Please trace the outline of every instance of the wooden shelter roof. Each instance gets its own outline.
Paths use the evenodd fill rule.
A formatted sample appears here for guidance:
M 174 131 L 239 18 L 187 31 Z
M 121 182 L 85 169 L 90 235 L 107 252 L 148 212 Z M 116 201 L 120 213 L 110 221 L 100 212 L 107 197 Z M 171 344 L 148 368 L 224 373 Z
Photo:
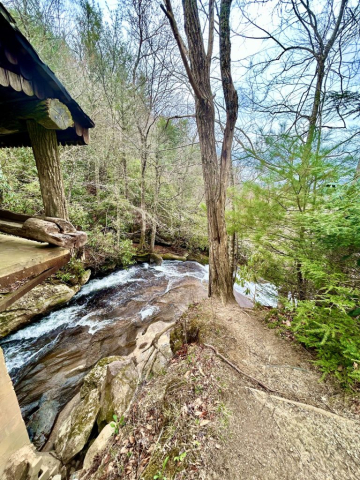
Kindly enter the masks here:
M 11 112 L 12 108 L 19 102 L 25 103 L 40 99 L 57 99 L 68 107 L 74 121 L 74 126 L 70 127 L 65 130 L 56 130 L 58 142 L 63 145 L 88 144 L 88 129 L 94 127 L 94 123 L 71 96 L 53 72 L 40 58 L 35 50 L 18 28 L 13 18 L 0 2 L 0 109 L 3 114 L 7 111 Z M 29 135 L 25 126 L 15 132 L 8 132 L 4 129 L 0 130 L 0 148 L 5 147 L 31 146 Z

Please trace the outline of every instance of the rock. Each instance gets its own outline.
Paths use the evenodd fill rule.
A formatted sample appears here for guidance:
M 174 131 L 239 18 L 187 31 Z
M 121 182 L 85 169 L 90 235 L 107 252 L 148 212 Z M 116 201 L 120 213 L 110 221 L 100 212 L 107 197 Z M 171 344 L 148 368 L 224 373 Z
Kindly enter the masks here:
M 57 474 L 60 470 L 61 466 L 60 461 L 55 458 L 51 455 L 47 453 L 40 453 L 36 451 L 33 445 L 30 445 L 23 447 L 12 455 L 9 459 L 6 465 L 2 476 L 2 480 L 25 480 L 39 478 L 40 470 L 48 476 L 42 478 L 49 478 L 49 477 Z
M 133 256 L 133 259 L 138 263 L 150 262 L 150 254 L 148 253 L 138 253 Z
M 89 269 L 86 270 L 82 273 L 75 275 L 73 275 L 71 279 L 70 277 L 69 283 L 74 286 L 82 286 L 88 282 L 91 276 L 91 270 Z
M 173 354 L 170 345 L 170 330 L 162 335 L 158 340 L 157 344 L 158 348 L 155 353 L 156 353 L 156 358 L 153 364 L 152 368 L 152 372 L 156 374 L 160 374 L 164 369 L 167 365 L 170 360 L 173 356 Z
M 170 253 L 163 253 L 165 254 L 161 254 L 161 256 L 163 259 L 164 260 L 170 260 L 185 261 L 187 260 L 187 256 L 181 256 Z
M 89 269 L 87 270 L 85 270 L 80 279 L 79 284 L 82 286 L 86 284 L 89 280 L 91 276 L 91 270 Z
M 83 465 L 83 469 L 89 469 L 91 466 L 96 455 L 101 453 L 107 445 L 109 440 L 113 437 L 114 432 L 114 428 L 108 423 L 102 430 L 95 440 L 89 448 L 86 454 Z
M 197 262 L 203 265 L 208 265 L 209 263 L 209 257 L 206 255 L 199 253 L 192 253 L 188 255 L 187 260 L 188 261 L 192 261 Z
M 149 257 L 150 263 L 151 264 L 157 264 L 155 265 L 159 266 L 161 265 L 163 260 L 161 256 L 155 253 L 150 253 Z
M 134 352 L 141 353 L 145 347 L 139 348 L 145 341 L 149 345 L 151 332 L 156 333 L 162 328 L 174 322 L 186 309 L 188 304 L 200 301 L 207 296 L 207 290 L 200 280 L 186 275 L 174 279 L 169 290 L 166 289 L 168 281 L 165 277 L 156 278 L 156 284 L 152 285 L 145 282 L 136 283 L 137 298 L 123 302 L 124 291 L 111 290 L 99 300 L 101 308 L 106 307 L 106 315 L 110 315 L 113 322 L 91 334 L 88 326 L 77 326 L 55 334 L 46 341 L 53 341 L 51 349 L 43 354 L 40 359 L 23 369 L 21 377 L 15 387 L 17 396 L 23 412 L 26 424 L 38 408 L 47 410 L 49 401 L 53 400 L 52 407 L 58 406 L 58 415 L 79 390 L 87 373 L 103 358 L 113 355 L 123 359 Z M 178 263 L 177 269 L 185 274 L 190 270 L 201 274 L 204 269 L 197 264 Z M 139 311 L 149 305 L 156 308 L 157 314 L 142 320 L 139 315 Z M 87 314 L 98 315 L 99 304 L 90 302 L 87 306 Z M 52 414 L 46 431 L 52 427 Z M 156 331 L 149 327 L 150 322 L 154 322 Z M 151 349 L 144 353 L 144 359 L 150 354 Z M 144 269 L 143 274 L 145 278 L 149 271 Z M 62 426 L 56 422 L 56 430 Z M 37 433 L 33 424 L 33 434 Z M 44 438 L 40 433 L 37 438 Z M 54 441 L 52 434 L 51 445 Z M 39 444 L 37 448 L 44 447 Z M 159 323 L 160 318 L 163 323 Z
M 100 400 L 101 406 L 97 421 L 99 429 L 100 431 L 107 424 L 113 420 L 113 415 L 117 415 L 119 418 L 123 415 L 132 399 L 134 393 L 138 382 L 138 374 L 134 363 L 132 359 L 127 359 L 120 361 L 116 361 L 108 365 L 106 371 L 106 378 L 102 388 Z
M 100 409 L 100 398 L 99 391 L 96 389 L 91 390 L 73 410 L 68 418 L 60 428 L 57 436 L 55 440 L 55 451 L 61 459 L 63 463 L 67 463 L 78 453 L 84 448 L 89 438 Z
M 83 384 L 80 391 L 80 395 L 81 399 L 85 398 L 90 391 L 97 388 L 100 392 L 103 388 L 103 385 L 105 381 L 107 372 L 107 366 L 113 362 L 117 362 L 123 360 L 123 358 L 118 356 L 109 356 L 111 357 L 106 357 L 100 360 L 90 372 L 85 376 Z
M 5 336 L 18 329 L 31 321 L 35 316 L 46 313 L 55 307 L 70 300 L 78 291 L 80 287 L 72 287 L 62 284 L 55 285 L 47 284 L 41 284 L 36 287 L 25 295 L 6 310 L 0 313 L 0 338 Z
M 143 332 L 139 332 L 136 342 L 137 344 L 132 356 L 137 364 L 138 373 L 140 377 L 149 373 L 148 368 L 152 369 L 155 373 L 159 373 L 172 356 L 170 345 L 170 328 L 158 338 L 157 343 L 158 350 L 151 346 L 150 348 L 151 343 L 156 336 L 160 334 L 169 327 L 176 324 L 173 322 L 167 322 L 159 321 L 150 325 L 147 329 L 145 335 Z
M 80 392 L 80 401 L 76 400 L 70 414 L 60 426 L 54 441 L 54 449 L 64 463 L 68 463 L 73 457 L 83 449 L 89 438 L 96 420 L 101 429 L 111 420 L 114 414 L 122 415 L 131 399 L 137 383 L 137 373 L 133 363 L 130 359 L 124 361 L 122 357 L 113 356 L 101 359 L 85 377 Z
M 27 427 L 32 441 L 36 447 L 42 446 L 46 441 L 51 432 L 51 427 L 57 416 L 59 408 L 59 404 L 57 400 L 52 400 L 54 399 L 47 400 L 45 396 L 41 403 L 39 409 L 35 413 L 31 415 Z
M 70 414 L 73 409 L 81 402 L 80 395 L 80 391 L 69 401 L 61 411 L 57 418 L 55 423 L 51 431 L 51 434 L 41 451 L 48 452 L 54 449 L 54 443 L 57 436 L 59 430 L 61 426 Z M 51 423 L 49 421 L 49 426 Z

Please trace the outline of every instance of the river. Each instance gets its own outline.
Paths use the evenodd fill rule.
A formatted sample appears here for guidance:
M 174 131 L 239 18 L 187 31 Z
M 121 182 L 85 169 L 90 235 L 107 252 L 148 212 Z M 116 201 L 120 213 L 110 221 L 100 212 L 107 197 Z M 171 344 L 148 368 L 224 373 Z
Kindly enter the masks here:
M 126 270 L 119 270 L 105 277 L 92 280 L 81 289 L 68 304 L 1 340 L 0 345 L 4 352 L 8 370 L 13 381 L 19 402 L 32 439 L 38 448 L 43 446 L 51 430 L 53 424 L 60 410 L 77 392 L 85 375 L 99 359 L 111 355 L 127 355 L 135 348 L 136 337 L 146 330 L 147 325 L 157 320 L 168 321 L 178 318 L 190 303 L 200 300 L 206 296 L 207 268 L 193 262 L 164 261 L 161 266 L 152 266 L 145 264 L 133 266 Z
M 20 330 L 0 341 L 0 345 L 3 349 L 9 373 L 13 381 L 17 395 L 31 438 L 37 447 L 41 448 L 46 442 L 58 414 L 79 389 L 83 378 L 99 359 L 111 355 L 129 355 L 135 347 L 137 337 L 143 334 L 150 323 L 158 321 L 172 321 L 180 316 L 189 304 L 200 300 L 206 296 L 208 273 L 208 268 L 194 262 L 164 261 L 161 266 L 145 264 L 133 266 L 126 270 L 119 270 L 104 277 L 92 280 L 81 289 L 68 304 Z M 251 285 L 241 287 L 235 284 L 235 290 L 245 302 L 250 302 L 242 295 L 248 292 L 252 298 Z

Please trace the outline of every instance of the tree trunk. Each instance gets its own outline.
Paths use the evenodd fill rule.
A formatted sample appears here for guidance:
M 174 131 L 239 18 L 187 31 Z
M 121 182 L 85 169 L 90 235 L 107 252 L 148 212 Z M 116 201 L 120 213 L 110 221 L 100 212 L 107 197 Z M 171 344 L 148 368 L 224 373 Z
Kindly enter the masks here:
M 68 215 L 59 155 L 56 133 L 54 130 L 48 130 L 33 120 L 28 120 L 27 125 L 38 172 L 42 197 L 46 216 L 63 218 L 68 221 Z
M 216 150 L 214 127 L 215 123 L 214 105 L 212 99 L 210 95 L 211 100 L 196 101 L 196 117 L 200 143 L 207 212 L 209 245 L 209 269 L 210 273 L 209 284 L 209 296 L 215 295 L 220 297 L 224 303 L 233 300 L 232 264 L 230 265 L 228 250 L 228 240 L 225 221 L 225 206 L 226 198 L 222 191 L 222 187 L 219 183 L 220 177 L 218 170 L 218 160 Z M 226 184 L 223 188 L 226 190 Z
M 129 200 L 129 193 L 128 182 L 127 165 L 127 161 L 125 148 L 122 144 L 121 151 L 121 159 L 123 171 L 124 187 L 124 195 L 127 200 Z
M 155 243 L 157 228 L 157 208 L 159 196 L 160 186 L 160 181 L 159 162 L 158 155 L 156 159 L 155 172 L 155 187 L 154 192 L 153 213 L 152 226 L 151 235 L 150 248 L 150 252 L 154 252 L 155 247 Z
M 214 19 L 214 0 L 209 1 L 208 23 L 209 27 L 207 53 L 205 49 L 197 2 L 197 0 L 183 0 L 184 18 L 184 26 L 188 44 L 186 48 L 179 31 L 172 8 L 171 0 L 165 0 L 165 4 L 162 8 L 167 16 L 181 55 L 189 81 L 193 89 L 196 100 L 196 120 L 198 129 L 201 153 L 207 211 L 209 244 L 209 296 L 214 295 L 220 297 L 223 303 L 234 301 L 233 288 L 233 266 L 229 261 L 228 242 L 225 219 L 226 196 L 231 160 L 231 149 L 238 108 L 237 94 L 232 81 L 230 55 L 231 51 L 230 36 L 230 11 L 232 0 L 221 0 L 219 29 L 220 65 L 222 84 L 226 109 L 226 121 L 220 163 L 218 160 L 215 139 L 215 116 L 213 94 L 211 88 L 210 74 L 215 30 Z
M 139 249 L 142 250 L 145 248 L 146 224 L 146 212 L 145 191 L 146 185 L 145 181 L 145 177 L 147 162 L 147 149 L 146 140 L 143 142 L 141 154 L 141 201 L 140 205 L 141 213 L 141 227 L 140 238 Z

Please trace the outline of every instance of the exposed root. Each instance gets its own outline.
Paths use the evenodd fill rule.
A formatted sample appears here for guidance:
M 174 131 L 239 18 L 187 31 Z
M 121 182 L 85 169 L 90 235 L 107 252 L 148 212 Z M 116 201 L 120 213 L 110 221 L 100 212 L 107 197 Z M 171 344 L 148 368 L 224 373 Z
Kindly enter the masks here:
M 218 351 L 213 345 L 207 344 L 204 343 L 203 345 L 208 348 L 209 348 L 221 359 L 238 373 L 243 376 L 244 376 L 254 383 L 255 383 L 261 387 L 266 391 L 272 393 L 280 393 L 276 391 L 271 389 L 257 379 L 247 374 L 241 370 L 235 365 L 231 362 L 225 357 L 221 354 Z

